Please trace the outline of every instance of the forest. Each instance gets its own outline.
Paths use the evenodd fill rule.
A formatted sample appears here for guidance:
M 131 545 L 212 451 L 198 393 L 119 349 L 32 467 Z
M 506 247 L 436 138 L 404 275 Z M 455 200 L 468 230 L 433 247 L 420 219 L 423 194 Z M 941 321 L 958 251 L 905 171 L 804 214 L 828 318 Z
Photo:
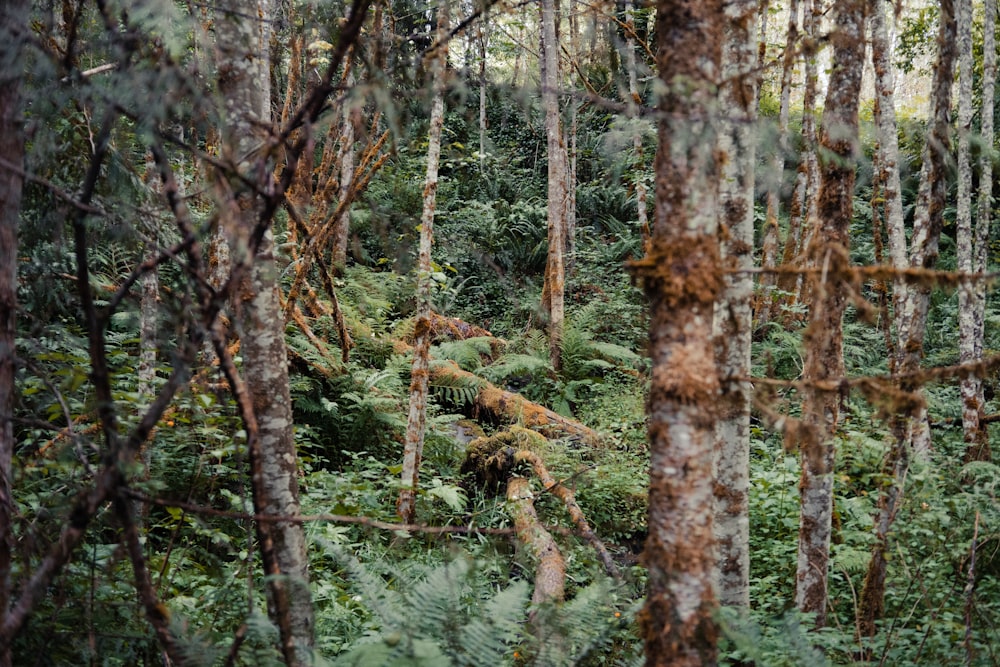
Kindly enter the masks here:
M 1000 342 L 995 212 L 996 0 L 270 0 L 0 0 L 0 665 L 731 666 L 1000 664 L 1000 468 L 993 462 Z

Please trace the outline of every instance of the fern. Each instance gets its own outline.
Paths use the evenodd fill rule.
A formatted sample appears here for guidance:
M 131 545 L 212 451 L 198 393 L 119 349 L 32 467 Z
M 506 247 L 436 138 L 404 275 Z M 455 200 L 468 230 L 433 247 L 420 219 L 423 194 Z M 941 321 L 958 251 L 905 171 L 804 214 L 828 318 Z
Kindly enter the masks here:
M 434 376 L 434 381 L 428 385 L 437 401 L 447 403 L 460 408 L 470 405 L 474 402 L 483 385 L 482 381 L 466 376 L 447 373 Z M 432 369 L 447 362 L 432 361 L 430 365 Z
M 445 341 L 433 347 L 433 356 L 439 359 L 448 359 L 454 361 L 463 369 L 469 371 L 474 371 L 482 366 L 484 358 L 489 359 L 492 354 L 491 344 L 493 339 L 489 337 L 475 337 L 463 340 Z
M 344 548 L 326 543 L 327 548 L 344 567 L 361 592 L 362 598 L 377 617 L 380 631 L 358 640 L 337 660 L 337 664 L 374 666 L 381 665 L 456 665 L 476 667 L 492 667 L 506 663 L 511 646 L 520 640 L 528 595 L 528 585 L 520 581 L 482 601 L 473 588 L 475 580 L 472 564 L 467 560 L 460 559 L 435 567 L 419 568 L 416 576 L 398 576 L 395 590 Z

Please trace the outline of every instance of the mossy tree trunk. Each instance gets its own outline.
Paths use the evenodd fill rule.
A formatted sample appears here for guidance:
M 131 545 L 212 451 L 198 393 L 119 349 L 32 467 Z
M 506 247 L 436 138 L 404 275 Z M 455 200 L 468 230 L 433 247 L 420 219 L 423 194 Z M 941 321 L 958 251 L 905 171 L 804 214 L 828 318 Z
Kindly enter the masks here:
M 714 303 L 724 287 L 717 229 L 719 211 L 716 148 L 717 83 L 720 79 L 724 25 L 722 0 L 662 0 L 657 4 L 656 31 L 658 38 L 657 63 L 662 86 L 659 108 L 659 145 L 655 166 L 656 201 L 654 222 L 646 257 L 631 264 L 649 299 L 652 373 L 649 402 L 650 479 L 648 533 L 644 556 L 649 576 L 647 601 L 640 615 L 647 665 L 712 665 L 717 661 L 718 626 L 714 616 L 717 605 L 713 573 L 714 567 L 712 450 L 719 385 L 712 335 Z
M 566 227 L 567 183 L 567 158 L 562 135 L 558 100 L 559 78 L 559 47 L 556 24 L 558 19 L 554 0 L 541 0 L 541 93 L 547 141 L 548 183 L 547 200 L 548 249 L 543 296 L 543 306 L 549 318 L 550 360 L 553 367 L 557 372 L 561 367 L 561 347 L 564 322 L 564 283 L 565 277 L 564 258 Z
M 633 132 L 633 173 L 636 201 L 637 225 L 645 240 L 649 238 L 649 228 L 647 206 L 647 190 L 644 178 L 643 139 L 642 124 L 638 111 L 642 104 L 642 97 L 639 91 L 636 50 L 637 46 L 636 41 L 635 7 L 631 0 L 626 0 L 625 5 L 626 30 L 627 38 L 625 46 L 626 66 L 628 70 L 629 98 L 627 102 L 629 115 L 635 124 Z
M 988 1 L 984 3 L 983 74 L 980 137 L 982 149 L 979 161 L 980 171 L 979 181 L 980 185 L 977 201 L 977 217 L 975 235 L 975 270 L 984 273 L 988 266 L 987 257 L 992 219 L 993 193 L 994 123 L 995 88 L 997 72 L 996 37 L 996 4 Z M 974 439 L 974 446 L 967 451 L 967 459 L 988 461 L 992 458 L 989 438 L 988 425 L 982 420 L 986 405 L 981 380 L 976 395 L 979 404 L 978 427 L 978 437 Z M 984 289 L 978 289 L 974 305 L 975 321 L 974 358 L 981 359 L 984 352 L 984 325 L 986 309 L 986 295 Z
M 719 197 L 723 262 L 729 272 L 715 314 L 714 326 L 720 376 L 722 380 L 718 419 L 715 426 L 715 519 L 719 596 L 722 605 L 749 607 L 749 516 L 748 511 L 750 412 L 750 376 L 753 280 L 749 271 L 753 265 L 753 243 L 756 94 L 756 47 L 754 32 L 759 4 L 758 0 L 738 0 L 726 4 L 726 39 L 723 54 L 723 80 L 728 82 L 722 91 L 722 106 L 725 110 L 719 140 L 719 153 L 722 164 L 719 180 Z
M 818 66 L 819 20 L 818 15 L 822 10 L 816 6 L 816 0 L 804 0 L 802 7 L 803 17 L 803 55 L 805 67 L 802 109 L 802 152 L 789 212 L 789 225 L 782 253 L 781 265 L 787 268 L 801 268 L 808 263 L 807 246 L 816 222 L 816 206 L 819 183 L 819 168 L 817 156 L 817 137 L 815 119 L 819 82 Z M 801 299 L 802 279 L 801 274 L 790 272 L 778 274 L 777 289 L 784 293 L 781 298 L 773 300 L 771 318 L 781 317 L 781 308 Z
M 786 155 L 788 148 L 788 126 L 790 111 L 791 90 L 799 38 L 799 0 L 791 0 L 788 7 L 789 16 L 782 65 L 777 141 L 772 142 L 772 152 L 769 158 L 770 173 L 766 182 L 766 212 L 761 251 L 761 265 L 765 270 L 777 267 L 780 238 L 779 219 L 781 190 L 783 182 Z M 764 273 L 760 280 L 762 295 L 755 313 L 759 326 L 766 323 L 772 315 L 773 293 L 778 281 L 774 274 Z M 762 56 L 766 54 L 766 42 L 762 40 Z M 767 8 L 762 11 L 762 22 L 766 20 Z M 761 32 L 766 35 L 766 30 Z
M 432 264 L 431 257 L 441 139 L 444 117 L 444 80 L 447 61 L 447 36 L 449 23 L 448 0 L 438 6 L 437 40 L 436 51 L 432 64 L 432 99 L 419 248 L 417 275 L 417 307 L 407 428 L 405 440 L 401 486 L 396 512 L 404 523 L 412 523 L 415 515 L 415 500 L 424 441 L 429 373 L 429 352 L 432 334 L 431 327 L 431 306 Z
M 817 200 L 818 228 L 810 252 L 810 264 L 823 267 L 822 273 L 813 275 L 805 285 L 811 306 L 810 321 L 804 336 L 806 351 L 804 375 L 808 383 L 802 409 L 805 426 L 801 445 L 800 520 L 796 582 L 796 604 L 801 611 L 814 614 L 816 625 L 822 628 L 826 619 L 828 566 L 833 500 L 834 437 L 838 421 L 840 396 L 835 389 L 844 373 L 842 321 L 848 298 L 850 234 L 856 169 L 859 156 L 858 135 L 858 109 L 865 52 L 865 34 L 866 0 L 845 0 L 837 4 L 837 16 L 831 37 L 833 45 L 833 66 L 822 119 L 820 149 L 825 156 Z
M 902 269 L 910 266 L 932 268 L 936 265 L 946 191 L 946 170 L 949 157 L 950 127 L 949 114 L 954 65 L 957 54 L 955 8 L 953 0 L 945 0 L 941 5 L 938 39 L 938 62 L 933 76 L 931 99 L 931 122 L 926 143 L 914 219 L 913 239 L 908 258 L 901 229 L 890 228 L 890 240 L 894 266 Z M 921 388 L 911 381 L 900 382 L 900 390 L 911 394 L 909 405 L 899 405 L 892 425 L 893 443 L 883 466 L 883 474 L 892 481 L 880 493 L 874 529 L 875 539 L 859 601 L 859 634 L 872 637 L 876 630 L 875 623 L 883 614 L 889 533 L 899 508 L 912 455 L 916 449 L 929 447 L 929 430 L 926 424 L 926 409 L 918 395 Z M 905 284 L 897 279 L 894 297 L 897 334 L 896 355 L 892 361 L 895 373 L 912 373 L 920 368 L 930 286 Z M 876 33 L 876 47 L 880 41 Z
M 972 4 L 963 0 L 961 16 L 958 24 L 960 48 L 959 125 L 959 152 L 958 161 L 960 173 L 958 207 L 958 270 L 967 273 L 983 273 L 986 268 L 986 247 L 989 234 L 992 181 L 992 132 L 995 77 L 995 2 L 985 1 L 982 115 L 982 136 L 983 156 L 980 160 L 980 193 L 975 225 L 973 221 L 972 198 L 972 167 L 970 151 L 972 124 L 973 55 L 972 50 Z M 960 362 L 965 363 L 981 360 L 983 351 L 985 298 L 981 282 L 966 282 L 959 287 Z M 987 425 L 981 422 L 984 415 L 984 396 L 982 378 L 972 375 L 962 379 L 960 385 L 963 407 L 963 428 L 967 460 L 990 460 L 990 450 Z
M 230 239 L 234 271 L 242 275 L 234 309 L 240 338 L 244 380 L 250 394 L 259 434 L 259 457 L 251 453 L 255 508 L 260 513 L 282 516 L 300 515 L 297 460 L 284 333 L 285 325 L 278 294 L 279 271 L 275 261 L 269 221 L 262 220 L 256 198 L 249 193 L 234 193 L 235 201 L 221 201 L 223 226 Z M 268 0 L 226 0 L 216 8 L 215 30 L 220 57 L 219 86 L 226 102 L 224 124 L 225 157 L 248 178 L 272 178 L 258 153 L 267 136 L 265 129 L 270 122 L 268 58 L 270 6 Z M 300 523 L 276 521 L 267 525 L 258 522 L 259 537 L 273 549 L 274 563 L 264 563 L 272 576 L 276 568 L 284 580 L 273 581 L 268 610 L 281 630 L 285 662 L 307 664 L 313 643 L 313 621 L 304 530 Z

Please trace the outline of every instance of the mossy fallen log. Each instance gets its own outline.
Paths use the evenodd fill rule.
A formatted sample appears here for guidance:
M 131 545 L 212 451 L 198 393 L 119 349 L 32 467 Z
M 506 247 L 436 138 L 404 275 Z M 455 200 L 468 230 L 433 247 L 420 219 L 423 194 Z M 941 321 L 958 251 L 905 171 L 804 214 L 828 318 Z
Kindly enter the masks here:
M 478 484 L 488 493 L 502 493 L 506 484 L 508 500 L 510 496 L 509 485 L 515 480 L 523 479 L 515 474 L 516 465 L 523 463 L 529 465 L 546 492 L 550 493 L 562 502 L 571 518 L 578 534 L 586 540 L 594 549 L 609 576 L 620 581 L 621 575 L 609 552 L 590 526 L 571 489 L 553 478 L 540 455 L 549 444 L 540 434 L 522 427 L 514 426 L 493 436 L 478 438 L 469 443 L 465 462 L 462 467 L 462 474 L 473 474 Z
M 527 399 L 519 394 L 502 389 L 449 361 L 437 361 L 432 363 L 430 369 L 430 384 L 441 383 L 449 386 L 468 385 L 478 387 L 474 400 L 475 418 L 483 417 L 503 422 L 514 422 L 535 430 L 549 438 L 569 437 L 587 444 L 596 445 L 602 441 L 599 433 L 579 422 L 561 415 Z
M 508 480 L 506 494 L 508 510 L 513 519 L 518 540 L 530 550 L 536 562 L 535 577 L 535 585 L 532 602 L 536 604 L 563 601 L 565 596 L 565 563 L 561 553 L 553 537 L 539 521 L 533 504 L 534 496 L 528 479 L 520 477 L 513 477 Z

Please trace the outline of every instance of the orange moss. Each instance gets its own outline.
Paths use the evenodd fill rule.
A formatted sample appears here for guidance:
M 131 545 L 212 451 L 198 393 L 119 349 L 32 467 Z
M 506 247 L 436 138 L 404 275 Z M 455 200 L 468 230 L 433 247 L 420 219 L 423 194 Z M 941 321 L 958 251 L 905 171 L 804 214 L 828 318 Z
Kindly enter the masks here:
M 636 277 L 644 282 L 648 292 L 663 300 L 666 308 L 673 309 L 697 304 L 712 305 L 724 287 L 723 274 L 717 239 L 709 234 L 668 239 L 658 236 L 651 240 L 645 257 L 629 262 L 628 267 Z

